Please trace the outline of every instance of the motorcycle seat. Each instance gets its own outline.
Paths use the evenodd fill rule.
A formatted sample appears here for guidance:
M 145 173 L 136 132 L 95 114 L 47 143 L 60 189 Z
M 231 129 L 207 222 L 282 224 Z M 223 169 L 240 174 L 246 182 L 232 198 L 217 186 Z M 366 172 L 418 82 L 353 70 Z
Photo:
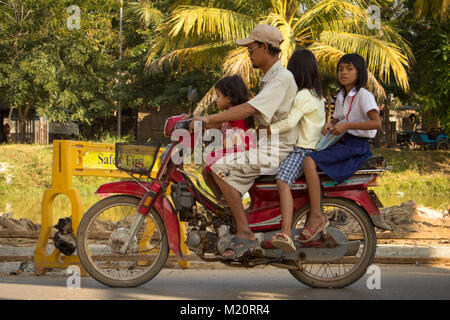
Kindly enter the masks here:
M 372 157 L 367 159 L 361 166 L 358 170 L 367 170 L 384 168 L 385 166 L 384 157 L 382 156 L 375 156 L 377 157 Z M 275 182 L 276 175 L 262 175 L 255 180 L 255 183 L 260 183 L 262 182 L 271 183 Z M 325 173 L 319 170 L 318 174 L 321 175 L 325 175 Z

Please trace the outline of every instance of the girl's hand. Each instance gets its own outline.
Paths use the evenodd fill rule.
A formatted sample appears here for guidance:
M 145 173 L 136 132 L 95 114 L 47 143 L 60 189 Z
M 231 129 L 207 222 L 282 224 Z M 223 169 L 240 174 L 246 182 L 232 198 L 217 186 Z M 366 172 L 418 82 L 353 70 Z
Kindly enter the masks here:
M 345 132 L 347 129 L 347 123 L 344 122 L 344 123 L 337 124 L 331 128 L 331 134 L 336 135 L 338 135 Z
M 326 133 L 334 126 L 331 123 L 327 123 L 323 126 L 322 130 L 322 134 L 324 135 L 328 134 Z

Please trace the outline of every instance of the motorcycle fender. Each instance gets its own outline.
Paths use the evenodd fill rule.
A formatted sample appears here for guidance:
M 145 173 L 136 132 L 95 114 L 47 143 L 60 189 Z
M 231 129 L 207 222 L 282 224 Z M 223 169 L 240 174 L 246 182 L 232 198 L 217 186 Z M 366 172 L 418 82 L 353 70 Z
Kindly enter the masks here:
M 180 244 L 180 231 L 179 222 L 174 208 L 167 198 L 164 198 L 164 214 L 163 211 L 162 199 L 161 197 L 154 203 L 154 207 L 160 215 L 164 221 L 168 237 L 169 247 L 178 257 L 182 258 L 183 256 Z M 141 198 L 143 197 L 146 191 L 144 188 L 135 182 L 131 181 L 121 181 L 119 182 L 114 182 L 105 184 L 99 187 L 95 194 L 123 194 L 132 195 Z
M 375 215 L 379 215 L 381 214 L 378 208 L 368 193 L 366 189 L 361 189 L 357 190 L 354 189 L 350 190 L 324 191 L 324 197 L 340 198 L 344 198 L 352 200 L 365 209 L 365 210 L 370 216 Z
M 162 199 L 160 196 L 156 202 L 155 201 L 154 207 L 158 212 L 162 218 L 165 223 L 166 230 L 168 235 L 169 247 L 178 257 L 183 258 L 183 255 L 181 250 L 180 241 L 180 230 L 179 221 L 176 214 L 175 210 L 170 202 L 167 198 L 164 198 L 164 213 L 163 210 Z
M 323 195 L 327 197 L 346 198 L 352 200 L 363 208 L 369 215 L 374 225 L 381 229 L 388 230 L 392 230 L 392 227 L 386 223 L 381 212 L 367 190 L 363 189 L 355 190 L 348 190 L 330 191 L 332 192 L 326 191 Z
M 98 194 L 122 194 L 133 195 L 142 198 L 146 191 L 144 188 L 137 183 L 132 181 L 118 181 L 120 182 L 115 182 L 104 184 L 99 187 L 95 193 Z M 148 188 L 148 183 L 144 185 Z

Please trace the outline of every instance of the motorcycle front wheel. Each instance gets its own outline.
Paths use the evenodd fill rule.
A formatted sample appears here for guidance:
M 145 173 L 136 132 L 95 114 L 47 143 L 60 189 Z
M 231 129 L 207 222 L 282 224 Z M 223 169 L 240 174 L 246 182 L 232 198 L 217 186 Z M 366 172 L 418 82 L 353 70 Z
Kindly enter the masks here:
M 345 256 L 335 261 L 325 262 L 315 262 L 313 263 L 300 261 L 293 263 L 300 268 L 288 270 L 297 280 L 306 285 L 313 288 L 342 288 L 350 285 L 363 277 L 375 257 L 377 239 L 373 225 L 369 216 L 361 207 L 352 201 L 346 199 L 336 198 L 324 198 L 322 204 L 324 213 L 330 221 L 330 227 L 335 228 L 344 233 L 349 240 L 358 241 L 358 249 L 350 256 Z M 310 211 L 310 206 L 308 205 L 299 210 L 293 217 L 293 228 L 302 228 Z
M 113 287 L 136 287 L 149 281 L 157 275 L 166 263 L 169 252 L 168 242 L 164 224 L 158 213 L 153 207 L 143 219 L 136 233 L 129 243 L 127 251 L 122 254 L 121 249 L 129 233 L 134 221 L 143 216 L 136 212 L 141 199 L 131 196 L 119 195 L 106 198 L 98 202 L 87 211 L 83 217 L 78 228 L 77 237 L 77 251 L 81 264 L 92 277 L 103 284 Z

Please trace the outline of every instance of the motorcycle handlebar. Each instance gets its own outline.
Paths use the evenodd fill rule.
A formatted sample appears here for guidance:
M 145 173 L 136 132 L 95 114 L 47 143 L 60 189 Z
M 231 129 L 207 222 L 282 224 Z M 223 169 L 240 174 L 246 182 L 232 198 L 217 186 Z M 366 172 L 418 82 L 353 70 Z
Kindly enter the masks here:
M 193 119 L 194 118 L 190 118 L 190 119 L 181 120 L 176 123 L 175 125 L 175 129 L 184 129 L 189 130 L 189 128 L 190 124 Z

